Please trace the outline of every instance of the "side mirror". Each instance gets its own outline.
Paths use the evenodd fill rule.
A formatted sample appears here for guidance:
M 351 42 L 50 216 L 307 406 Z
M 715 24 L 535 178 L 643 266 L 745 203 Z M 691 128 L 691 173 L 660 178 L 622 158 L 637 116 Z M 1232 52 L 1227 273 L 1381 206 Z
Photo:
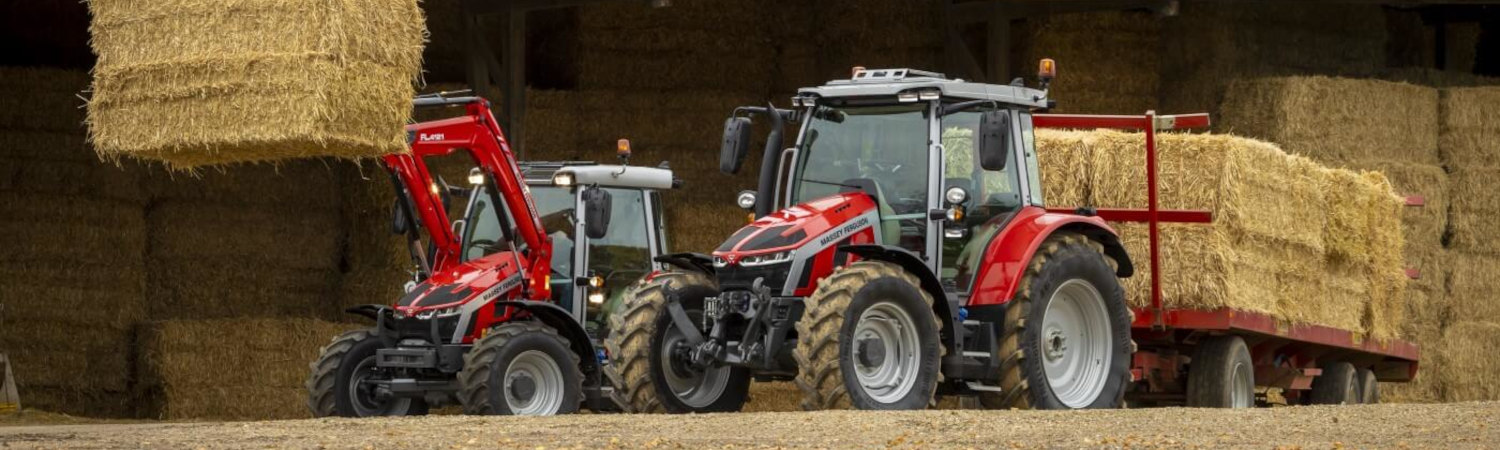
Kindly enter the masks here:
M 391 233 L 398 235 L 406 235 L 410 230 L 410 225 L 407 221 L 406 215 L 404 214 L 400 199 L 397 199 L 393 205 L 392 210 L 392 220 Z
M 589 239 L 600 239 L 605 237 L 610 223 L 611 197 L 609 193 L 600 188 L 590 187 L 583 190 L 585 233 Z
M 725 123 L 721 148 L 720 163 L 721 172 L 728 174 L 736 174 L 739 170 L 745 157 L 748 153 L 750 144 L 751 122 L 748 117 L 729 117 Z
M 1005 169 L 1011 146 L 1010 128 L 1011 124 L 1009 111 L 1003 110 L 985 111 L 981 116 L 978 140 L 976 144 L 979 155 L 981 167 L 986 170 L 997 171 Z

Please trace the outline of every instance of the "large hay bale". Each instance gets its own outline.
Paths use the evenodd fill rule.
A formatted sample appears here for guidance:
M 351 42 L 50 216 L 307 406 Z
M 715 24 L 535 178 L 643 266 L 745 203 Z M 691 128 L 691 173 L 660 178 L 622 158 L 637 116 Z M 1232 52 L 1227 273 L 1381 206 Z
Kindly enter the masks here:
M 1379 77 L 1388 80 L 1441 88 L 1473 86 L 1493 86 L 1500 85 L 1500 78 L 1477 75 L 1469 71 L 1443 70 L 1426 67 L 1400 67 L 1383 70 L 1379 73 Z
M 1451 174 L 1450 191 L 1450 211 L 1451 248 L 1467 252 L 1500 255 L 1500 241 L 1494 240 L 1491 231 L 1500 219 L 1500 192 L 1496 191 L 1491 183 L 1500 177 L 1500 167 L 1460 167 Z
M 1454 265 L 1449 280 L 1449 295 L 1442 300 L 1447 311 L 1447 316 L 1455 320 L 1500 322 L 1500 281 L 1500 256 L 1453 253 L 1449 255 Z
M 1500 359 L 1495 358 L 1494 349 L 1500 346 L 1500 322 L 1480 321 L 1468 321 L 1457 323 L 1449 327 L 1444 334 L 1440 357 L 1445 368 L 1439 373 L 1443 400 L 1448 402 L 1469 401 L 1489 401 L 1500 400 Z
M 1320 77 L 1315 76 L 1237 80 L 1229 84 L 1216 125 L 1217 129 L 1274 142 L 1289 151 L 1327 162 L 1341 162 L 1357 160 L 1387 160 L 1426 164 L 1437 164 L 1438 108 L 1437 90 L 1428 87 L 1373 80 Z
M 368 304 L 393 304 L 402 290 L 402 285 L 413 278 L 407 272 L 415 267 L 410 261 L 405 237 L 392 234 L 391 227 L 395 197 L 394 188 L 387 172 L 376 164 L 366 164 L 359 166 L 348 166 L 341 170 L 340 192 L 344 227 L 348 232 L 343 256 L 346 270 L 341 278 L 337 303 L 340 308 Z
M 1444 88 L 1441 97 L 1441 135 L 1440 146 L 1443 162 L 1452 168 L 1500 167 L 1500 116 L 1496 116 L 1500 108 L 1500 87 Z
M 415 0 L 363 0 L 340 2 L 305 0 L 241 0 L 218 2 L 176 0 L 144 3 L 118 0 L 90 1 L 92 45 L 98 57 L 88 114 L 91 136 L 101 154 L 159 160 L 179 168 L 244 161 L 261 161 L 310 156 L 356 157 L 396 152 L 404 148 L 403 126 L 411 114 L 412 80 L 418 75 L 425 32 L 422 14 Z
M 143 177 L 143 185 L 155 202 L 188 202 L 210 204 L 279 207 L 298 207 L 332 209 L 337 207 L 339 200 L 337 193 L 339 178 L 337 169 L 342 163 L 320 159 L 281 162 L 277 164 L 239 164 L 208 168 L 189 174 L 152 169 Z
M 1023 69 L 1030 67 L 1042 58 L 1054 58 L 1064 70 L 1052 85 L 1053 96 L 1058 102 L 1057 112 L 1107 114 L 1139 114 L 1156 108 L 1159 85 L 1161 22 L 1152 13 L 1139 11 L 1107 11 L 1055 15 L 1021 22 L 1023 38 L 1020 42 Z
M 1035 145 L 1038 150 L 1038 160 L 1045 204 L 1054 207 L 1064 207 L 1092 205 L 1092 200 L 1089 196 L 1091 189 L 1091 160 L 1094 149 L 1091 145 L 1094 141 L 1091 132 L 1048 129 L 1040 129 L 1035 132 Z
M 308 365 L 317 357 L 320 347 L 353 326 L 307 319 L 229 319 L 225 320 L 171 320 L 152 323 L 141 328 L 138 367 L 141 373 L 141 391 L 146 395 L 149 417 L 161 419 L 210 419 L 255 420 L 300 418 L 309 417 L 303 385 L 308 375 Z
M 82 105 L 83 101 L 77 96 L 88 87 L 88 73 L 83 71 L 44 68 L 6 67 L 0 69 L 0 129 L 23 131 L 60 133 L 70 135 L 81 134 L 84 129 Z

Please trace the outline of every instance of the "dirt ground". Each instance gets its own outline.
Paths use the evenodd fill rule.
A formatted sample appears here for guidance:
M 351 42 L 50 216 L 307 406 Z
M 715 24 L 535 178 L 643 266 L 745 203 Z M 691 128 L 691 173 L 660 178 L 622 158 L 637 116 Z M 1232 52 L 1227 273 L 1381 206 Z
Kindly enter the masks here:
M 887 412 L 853 411 L 712 414 L 704 415 L 577 415 L 539 418 L 442 416 L 368 419 L 328 419 L 262 422 L 51 425 L 0 425 L 0 448 L 491 448 L 620 448 L 799 447 L 834 448 L 911 447 L 993 448 L 1006 447 L 1150 447 L 1379 448 L 1423 447 L 1500 448 L 1500 402 L 1430 405 L 1396 405 L 1289 407 L 1237 411 L 1176 408 L 1069 412 L 1006 411 L 932 411 Z

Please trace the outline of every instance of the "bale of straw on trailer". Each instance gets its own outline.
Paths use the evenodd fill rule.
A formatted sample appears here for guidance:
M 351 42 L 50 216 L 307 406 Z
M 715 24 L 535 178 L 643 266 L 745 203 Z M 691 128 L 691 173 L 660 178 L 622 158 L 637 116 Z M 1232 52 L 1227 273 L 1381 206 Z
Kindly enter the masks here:
M 1052 85 L 1058 113 L 1137 114 L 1156 108 L 1159 85 L 1161 22 L 1149 12 L 1107 12 L 1062 14 L 1020 22 L 1022 69 L 1032 68 L 1040 58 L 1054 58 L 1063 69 L 1061 75 Z M 1017 75 L 1029 78 L 1033 76 L 1028 69 Z
M 159 160 L 178 168 L 247 161 L 262 161 L 311 156 L 360 157 L 399 151 L 405 146 L 402 128 L 411 114 L 412 81 L 419 73 L 425 32 L 422 14 L 414 0 L 361 0 L 344 2 L 244 0 L 213 2 L 178 0 L 146 3 L 109 0 L 90 2 L 92 45 L 98 57 L 88 114 L 92 139 L 101 155 Z
M 1321 161 L 1340 162 L 1359 160 L 1395 160 L 1427 164 L 1437 164 L 1437 90 L 1428 87 L 1374 80 L 1314 76 L 1237 80 L 1229 84 L 1215 127 L 1221 130 L 1275 142 L 1290 152 L 1305 155 Z
M 1443 88 L 1441 98 L 1441 131 L 1440 146 L 1443 162 L 1451 168 L 1500 167 L 1500 118 L 1500 87 Z
M 1500 193 L 1493 187 L 1493 180 L 1500 179 L 1500 167 L 1460 167 L 1450 175 L 1450 214 L 1451 248 L 1467 252 L 1500 255 L 1500 242 L 1493 238 L 1494 225 L 1500 218 Z
M 141 390 L 146 399 L 148 417 L 163 419 L 236 419 L 240 420 L 301 418 L 308 416 L 303 385 L 308 375 L 308 365 L 317 357 L 320 348 L 334 337 L 354 326 L 307 319 L 232 319 L 228 320 L 175 320 L 154 322 L 141 329 L 138 367 L 142 375 Z
M 1500 346 L 1500 322 L 1488 321 L 1464 321 L 1450 326 L 1444 333 L 1440 357 L 1445 368 L 1439 373 L 1443 400 L 1448 402 L 1469 401 L 1489 401 L 1500 400 L 1500 359 L 1495 358 L 1494 349 Z
M 1063 207 L 1092 205 L 1092 200 L 1088 197 L 1091 190 L 1090 176 L 1092 148 L 1091 146 L 1093 133 L 1081 131 L 1042 129 L 1035 132 L 1038 162 L 1045 203 L 1049 206 Z
M 1405 204 L 1404 199 L 1393 194 L 1391 184 L 1385 176 L 1377 172 L 1366 172 L 1361 175 L 1367 186 L 1357 191 L 1366 199 L 1360 203 L 1366 215 L 1366 228 L 1354 232 L 1369 242 L 1368 258 L 1364 265 L 1368 276 L 1369 295 L 1363 326 L 1372 338 L 1383 340 L 1401 337 L 1401 327 L 1406 318 L 1405 291 L 1408 287 L 1408 278 L 1405 271 L 1404 246 L 1402 215 Z

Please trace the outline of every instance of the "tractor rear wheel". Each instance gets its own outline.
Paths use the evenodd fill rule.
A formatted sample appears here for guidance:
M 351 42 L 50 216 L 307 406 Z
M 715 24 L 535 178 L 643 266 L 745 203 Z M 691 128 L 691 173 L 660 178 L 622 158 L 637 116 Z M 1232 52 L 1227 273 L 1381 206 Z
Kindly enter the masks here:
M 1134 345 L 1130 335 L 1131 314 L 1113 267 L 1098 243 L 1075 233 L 1057 233 L 1047 239 L 1033 257 L 1018 287 L 1016 296 L 1007 306 L 1000 349 L 1001 392 L 980 394 L 981 401 L 987 408 L 1052 409 L 1115 408 L 1123 406 L 1123 396 L 1131 378 L 1129 364 Z
M 1308 404 L 1321 405 L 1356 404 L 1360 403 L 1360 388 L 1356 376 L 1356 371 L 1352 364 L 1345 362 L 1334 362 L 1323 365 L 1321 374 L 1315 378 L 1311 386 L 1308 399 Z
M 1360 403 L 1365 404 L 1379 404 L 1379 394 L 1378 381 L 1372 369 L 1367 368 L 1363 368 L 1357 370 L 1357 375 L 1361 392 L 1360 399 Z
M 465 413 L 473 415 L 554 415 L 577 412 L 581 403 L 583 377 L 579 368 L 580 358 L 571 348 L 569 342 L 551 327 L 539 322 L 520 321 L 505 323 L 493 329 L 477 342 L 464 356 L 464 368 L 458 375 L 460 386 L 459 397 Z
M 1247 346 L 1240 336 L 1212 336 L 1200 341 L 1193 355 L 1188 373 L 1186 398 L 1187 406 L 1215 408 L 1252 408 L 1255 402 L 1253 362 Z
M 692 272 L 668 272 L 638 283 L 625 292 L 619 309 L 610 316 L 610 333 L 604 342 L 610 360 L 603 371 L 614 387 L 612 398 L 626 412 L 649 413 L 739 412 L 747 401 L 750 378 L 748 369 L 728 366 L 706 368 L 692 367 L 683 356 L 691 350 L 684 335 L 675 325 L 668 310 L 670 304 L 679 303 L 693 324 L 702 323 L 704 298 L 718 294 L 717 286 L 703 274 Z
M 421 399 L 391 397 L 389 392 L 381 393 L 378 385 L 370 382 L 391 377 L 376 366 L 376 352 L 384 345 L 373 330 L 356 330 L 342 333 L 321 349 L 319 358 L 310 364 L 311 374 L 305 386 L 309 394 L 308 405 L 314 417 L 355 417 L 425 415 L 428 411 L 428 405 Z
M 921 289 L 918 279 L 895 264 L 879 261 L 859 261 L 837 269 L 819 283 L 817 290 L 805 300 L 805 311 L 796 326 L 800 338 L 793 353 L 800 369 L 795 381 L 803 393 L 802 407 L 806 410 L 845 408 L 899 410 L 922 409 L 929 406 L 941 377 L 939 364 L 943 351 L 939 335 L 940 326 L 934 313 L 932 295 Z

